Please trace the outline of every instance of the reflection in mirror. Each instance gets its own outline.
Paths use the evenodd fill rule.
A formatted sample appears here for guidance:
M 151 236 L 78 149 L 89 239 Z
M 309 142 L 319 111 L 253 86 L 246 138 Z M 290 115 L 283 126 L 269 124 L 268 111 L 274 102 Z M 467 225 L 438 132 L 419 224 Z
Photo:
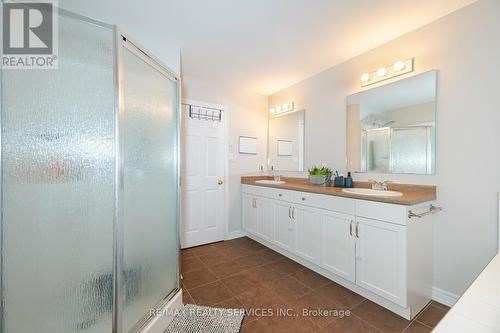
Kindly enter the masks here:
M 431 174 L 435 173 L 435 143 L 436 85 L 437 71 L 432 71 L 352 95 L 347 97 L 347 170 L 356 172 L 379 173 L 394 173 Z
M 305 110 L 284 114 L 269 118 L 269 138 L 268 142 L 269 160 L 269 169 L 285 171 L 303 171 L 304 151 L 304 122 Z

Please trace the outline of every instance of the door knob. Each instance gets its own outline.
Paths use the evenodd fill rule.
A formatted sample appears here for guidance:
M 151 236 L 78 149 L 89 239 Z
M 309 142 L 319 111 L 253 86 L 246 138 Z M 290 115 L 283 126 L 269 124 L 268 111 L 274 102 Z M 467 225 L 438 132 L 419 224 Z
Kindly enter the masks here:
M 218 180 L 218 185 L 223 185 L 224 183 L 225 182 L 221 179 Z

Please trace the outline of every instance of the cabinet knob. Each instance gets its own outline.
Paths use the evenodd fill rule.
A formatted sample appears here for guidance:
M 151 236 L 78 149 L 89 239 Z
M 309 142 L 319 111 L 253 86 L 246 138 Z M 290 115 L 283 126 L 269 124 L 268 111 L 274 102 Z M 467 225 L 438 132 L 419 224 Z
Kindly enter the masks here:
M 304 201 L 307 199 L 304 197 L 301 198 L 303 202 Z
M 280 198 L 282 195 L 281 193 L 278 194 Z

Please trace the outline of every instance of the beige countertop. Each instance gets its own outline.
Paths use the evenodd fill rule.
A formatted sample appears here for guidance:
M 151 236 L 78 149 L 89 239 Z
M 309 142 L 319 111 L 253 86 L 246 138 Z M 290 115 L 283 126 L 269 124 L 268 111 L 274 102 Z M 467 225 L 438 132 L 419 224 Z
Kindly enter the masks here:
M 314 185 L 310 184 L 306 178 L 282 177 L 282 180 L 286 182 L 282 184 L 264 184 L 256 183 L 257 180 L 272 179 L 270 176 L 241 176 L 241 183 L 244 184 L 257 186 L 277 188 L 329 195 L 358 199 L 381 202 L 404 205 L 413 205 L 429 201 L 436 200 L 436 187 L 431 185 L 420 185 L 389 183 L 389 190 L 395 190 L 403 193 L 403 195 L 398 197 L 369 196 L 343 192 L 341 188 L 335 187 Z M 370 182 L 354 182 L 354 187 L 365 188 L 370 188 Z

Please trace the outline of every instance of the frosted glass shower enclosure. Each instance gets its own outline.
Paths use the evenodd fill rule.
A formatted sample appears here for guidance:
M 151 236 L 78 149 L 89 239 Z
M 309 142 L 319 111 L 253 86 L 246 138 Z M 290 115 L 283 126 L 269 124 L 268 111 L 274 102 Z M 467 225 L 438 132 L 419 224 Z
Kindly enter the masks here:
M 78 332 L 101 333 L 121 333 L 138 331 L 149 320 L 150 309 L 162 307 L 179 289 L 178 196 L 178 125 L 179 81 L 176 75 L 154 57 L 118 32 L 116 27 L 60 11 L 59 18 L 59 62 L 57 70 L 2 70 L 1 87 L 1 310 L 0 333 L 67 333 Z

